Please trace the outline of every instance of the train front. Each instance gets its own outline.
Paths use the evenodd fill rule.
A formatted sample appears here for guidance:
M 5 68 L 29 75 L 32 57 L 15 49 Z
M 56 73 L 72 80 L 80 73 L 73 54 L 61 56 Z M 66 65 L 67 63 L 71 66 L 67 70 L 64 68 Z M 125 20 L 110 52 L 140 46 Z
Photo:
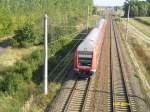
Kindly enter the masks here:
M 90 75 L 94 74 L 96 70 L 94 70 L 96 69 L 92 67 L 92 63 L 93 57 L 92 59 L 93 55 L 93 52 L 85 51 L 78 51 L 78 48 L 75 53 L 76 53 L 75 59 L 76 57 L 75 62 L 76 63 L 74 69 L 75 67 L 75 69 L 79 74 L 81 76 Z
M 75 52 L 74 62 L 74 66 L 75 72 L 76 70 L 81 77 L 88 76 L 94 74 L 95 74 L 96 70 L 96 58 L 94 50 L 95 48 L 96 42 L 92 39 L 96 39 L 93 37 L 97 37 L 98 34 L 97 29 L 94 29 L 86 38 L 78 47 Z

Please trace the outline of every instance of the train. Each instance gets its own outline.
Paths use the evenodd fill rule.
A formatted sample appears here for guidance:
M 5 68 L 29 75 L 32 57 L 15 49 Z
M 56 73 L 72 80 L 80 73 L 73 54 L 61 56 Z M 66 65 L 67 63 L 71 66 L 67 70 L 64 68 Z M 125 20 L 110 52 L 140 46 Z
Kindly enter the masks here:
M 100 19 L 93 29 L 90 32 L 84 39 L 80 44 L 75 50 L 74 57 L 74 69 L 77 74 L 79 74 L 79 76 L 84 77 L 90 76 L 96 73 L 96 71 L 98 64 L 100 55 L 102 50 L 101 51 L 103 42 L 104 39 L 104 36 L 106 29 L 107 22 L 106 19 L 102 18 L 104 19 Z

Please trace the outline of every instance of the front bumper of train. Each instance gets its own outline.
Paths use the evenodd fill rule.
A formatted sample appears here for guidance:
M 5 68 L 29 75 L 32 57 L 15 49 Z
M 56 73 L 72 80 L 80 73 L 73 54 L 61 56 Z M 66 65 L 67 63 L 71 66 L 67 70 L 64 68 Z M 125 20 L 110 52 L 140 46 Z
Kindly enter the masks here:
M 90 73 L 91 74 L 95 74 L 96 73 L 96 69 L 88 68 L 74 68 L 74 70 L 80 74 Z

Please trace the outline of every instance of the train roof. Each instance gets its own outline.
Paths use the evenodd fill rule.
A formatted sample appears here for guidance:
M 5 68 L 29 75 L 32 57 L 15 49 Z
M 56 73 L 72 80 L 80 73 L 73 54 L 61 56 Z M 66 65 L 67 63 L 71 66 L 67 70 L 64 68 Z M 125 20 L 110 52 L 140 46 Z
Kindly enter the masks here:
M 102 29 L 103 24 L 101 24 L 107 21 L 104 19 L 100 19 L 96 25 L 96 27 L 100 29 L 101 27 Z
M 95 47 L 96 41 L 98 38 L 98 32 L 99 34 L 98 28 L 94 28 L 88 35 L 85 39 L 78 47 L 78 51 L 93 51 L 94 47 Z
M 99 33 L 101 29 L 106 21 L 105 19 L 101 19 L 96 26 L 87 36 L 82 43 L 78 46 L 77 50 L 80 51 L 87 51 L 92 52 L 95 47 L 97 41 L 99 37 L 100 39 L 100 37 Z

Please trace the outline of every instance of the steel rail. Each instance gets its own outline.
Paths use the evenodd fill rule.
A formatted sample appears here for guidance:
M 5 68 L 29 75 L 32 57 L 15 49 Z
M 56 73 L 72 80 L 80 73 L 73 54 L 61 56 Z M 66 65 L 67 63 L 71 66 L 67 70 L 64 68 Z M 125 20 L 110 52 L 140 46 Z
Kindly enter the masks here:
M 130 88 L 129 82 L 126 76 L 128 76 L 125 74 L 127 74 L 125 69 L 125 65 L 122 63 L 124 63 L 123 58 L 124 60 L 123 54 L 121 50 L 123 50 L 121 48 L 120 41 L 118 37 L 119 36 L 117 30 L 116 28 L 115 30 L 116 25 L 114 21 L 113 23 L 114 29 L 115 36 L 116 34 L 115 38 L 118 51 L 118 54 L 120 59 L 122 70 L 122 76 L 124 84 L 126 91 L 126 95 L 128 102 L 129 110 L 130 108 L 129 112 L 137 112 L 137 108 L 135 104 L 135 99 L 134 101 L 133 97 L 130 96 L 129 91 L 129 86 Z
M 112 62 L 113 64 L 112 59 L 112 32 L 113 34 L 112 27 L 112 20 L 111 19 L 113 18 L 110 17 L 110 105 L 111 103 L 110 107 L 111 105 L 110 110 L 114 111 L 113 100 L 114 100 L 113 96 L 114 92 L 113 94 L 113 87 L 114 89 L 113 84 L 113 76 L 111 75 L 113 75 L 112 71 L 113 73 L 112 67 L 113 69 L 113 65 Z
M 122 92 L 125 94 L 123 94 L 125 98 L 126 99 L 120 99 L 120 101 L 124 101 L 125 100 L 124 104 L 125 102 L 127 105 L 126 104 L 126 108 L 122 108 L 120 109 L 124 109 L 124 111 L 131 112 L 133 112 L 131 109 L 130 101 L 128 93 L 127 86 L 124 75 L 125 75 L 124 67 L 123 62 L 122 56 L 121 55 L 120 46 L 116 32 L 116 31 L 113 20 L 112 19 L 111 17 L 111 22 L 112 28 L 114 35 L 114 39 L 116 48 L 116 52 L 118 60 L 119 64 L 118 62 L 120 69 L 121 74 L 120 72 L 121 83 L 123 87 Z M 120 108 L 114 107 L 115 105 L 113 101 L 113 107 L 111 108 L 113 112 L 117 112 L 116 111 L 117 108 L 119 111 Z M 110 99 L 113 99 L 114 102 L 114 96 L 113 95 L 117 93 L 112 93 L 114 94 L 110 96 L 113 97 Z M 111 81 L 112 79 L 111 84 L 112 82 L 113 84 L 113 76 L 110 78 L 112 78 Z M 114 85 L 112 84 L 112 85 L 111 89 Z M 112 62 L 111 64 L 113 64 Z M 116 75 L 118 75 L 117 73 Z
M 79 109 L 81 112 L 83 108 L 82 109 L 82 104 L 83 106 L 85 101 L 88 91 L 87 93 L 90 83 L 90 78 L 91 80 L 90 76 L 86 81 L 85 90 L 78 90 L 81 91 L 79 92 L 84 91 L 82 95 L 81 93 L 76 95 L 75 92 L 78 91 L 77 86 L 78 85 L 80 84 L 79 79 L 78 77 L 71 92 L 65 104 L 65 106 L 63 110 L 63 112 L 69 112 L 69 109 L 71 109 L 75 106 L 74 105 L 79 104 L 80 104 Z M 77 102 L 75 98 L 77 98 L 78 97 L 82 97 L 80 102 Z M 71 101 L 72 101 L 75 100 L 73 104 L 73 105 L 71 105 Z M 74 97 L 75 96 L 77 97 Z
M 85 110 L 88 97 L 90 90 L 91 81 L 91 77 L 89 80 L 90 80 L 89 82 L 85 93 L 86 93 L 84 97 L 85 100 L 84 101 L 81 108 L 81 112 L 84 112 Z

